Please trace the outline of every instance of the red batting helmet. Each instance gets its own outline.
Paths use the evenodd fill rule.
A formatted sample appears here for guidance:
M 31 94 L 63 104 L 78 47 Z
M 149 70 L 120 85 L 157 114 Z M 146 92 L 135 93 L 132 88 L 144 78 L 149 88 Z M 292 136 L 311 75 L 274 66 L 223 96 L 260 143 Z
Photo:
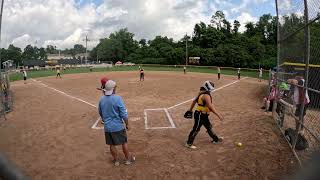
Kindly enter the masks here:
M 106 77 L 102 77 L 100 81 L 101 83 L 101 88 L 103 89 L 104 88 L 106 83 L 108 80 L 108 78 Z

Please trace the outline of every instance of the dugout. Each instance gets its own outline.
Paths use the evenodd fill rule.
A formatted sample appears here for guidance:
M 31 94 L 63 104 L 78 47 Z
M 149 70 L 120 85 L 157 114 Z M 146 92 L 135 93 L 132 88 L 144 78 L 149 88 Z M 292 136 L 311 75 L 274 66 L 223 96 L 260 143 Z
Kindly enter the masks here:
M 309 64 L 308 92 L 310 99 L 310 106 L 319 108 L 320 100 L 320 94 L 318 93 L 316 93 L 320 91 L 320 78 L 319 80 L 320 74 L 320 65 Z M 296 75 L 300 75 L 304 76 L 305 67 L 306 65 L 302 63 L 298 63 L 284 62 L 284 63 L 280 65 L 282 71 L 287 72 L 285 73 Z M 285 78 L 285 80 L 288 79 L 290 79 L 289 78 Z M 290 78 L 294 78 L 295 77 L 290 77 Z
M 46 63 L 44 60 L 24 60 L 23 63 L 24 67 L 28 67 L 28 68 L 37 66 L 40 67 L 45 67 Z
M 57 60 L 57 64 L 66 65 L 75 65 L 80 64 L 80 60 L 75 58 L 71 59 L 63 59 Z

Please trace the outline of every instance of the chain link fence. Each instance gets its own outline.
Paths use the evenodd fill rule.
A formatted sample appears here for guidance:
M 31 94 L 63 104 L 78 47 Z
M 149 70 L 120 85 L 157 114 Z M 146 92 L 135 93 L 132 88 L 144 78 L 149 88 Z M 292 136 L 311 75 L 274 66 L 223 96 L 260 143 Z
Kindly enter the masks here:
M 273 111 L 273 115 L 279 126 L 289 143 L 295 155 L 301 164 L 303 161 L 308 160 L 311 154 L 320 149 L 320 57 L 320 0 L 275 0 L 278 20 L 278 54 L 277 71 L 270 74 L 270 93 L 273 89 L 277 94 L 274 102 Z
M 9 73 L 5 72 L 1 72 L 0 77 L 0 85 L 1 89 L 0 94 L 1 99 L 0 108 L 0 117 L 4 117 L 5 120 L 5 114 L 11 111 L 13 107 L 13 98 L 12 93 L 10 89 L 10 86 Z

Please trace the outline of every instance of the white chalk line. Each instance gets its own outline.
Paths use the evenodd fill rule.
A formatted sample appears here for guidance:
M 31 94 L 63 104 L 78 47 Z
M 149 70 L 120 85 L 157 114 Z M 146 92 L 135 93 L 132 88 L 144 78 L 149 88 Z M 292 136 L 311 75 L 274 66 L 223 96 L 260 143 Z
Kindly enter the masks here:
M 144 110 L 144 115 L 145 125 L 145 129 L 148 129 L 147 120 L 147 112 L 148 111 Z
M 64 92 L 49 86 L 45 84 L 40 81 L 32 79 L 32 80 L 41 84 L 45 87 L 46 87 L 62 94 L 73 99 L 75 99 L 79 101 L 89 105 L 95 108 L 97 108 L 97 106 L 90 103 L 86 101 L 81 99 L 68 94 Z
M 149 127 L 145 129 L 148 129 L 146 130 L 160 129 L 173 129 L 177 127 Z
M 45 84 L 40 81 L 33 79 L 31 79 L 31 80 L 40 84 L 43 86 L 53 90 L 64 95 L 68 97 L 79 101 L 86 104 L 91 106 L 92 107 L 97 108 L 97 106 L 90 103 L 86 101 L 81 99 L 68 94 L 64 92 L 49 86 Z M 95 123 L 90 127 L 93 129 L 104 129 L 100 127 L 98 127 L 98 124 L 100 120 L 100 118 L 98 118 Z
M 177 104 L 168 108 L 160 108 L 148 109 L 144 109 L 145 128 L 146 129 L 165 129 L 176 128 L 176 127 L 170 114 L 168 111 L 169 110 L 194 100 L 194 98 L 188 100 Z M 169 121 L 171 125 L 172 126 L 162 127 L 148 127 L 147 111 L 161 111 L 164 110 Z M 244 79 L 246 79 L 249 77 L 245 77 L 240 80 L 237 80 L 228 84 L 222 86 L 214 90 L 214 92 L 215 92 L 227 87 L 239 82 Z
M 168 109 L 164 109 L 165 112 L 168 118 L 172 128 L 176 128 L 175 124 L 174 124 L 173 120 L 168 111 Z
M 91 128 L 94 129 L 104 129 L 104 127 L 98 127 L 98 123 L 101 121 L 101 117 L 100 116 L 92 126 Z
M 96 130 L 100 129 L 104 129 L 104 126 L 100 127 L 98 125 L 101 121 L 101 117 L 99 117 L 92 126 L 91 128 L 94 129 L 98 129 Z M 136 121 L 140 120 L 140 117 L 134 117 L 129 119 L 131 121 Z
M 224 88 L 234 84 L 240 82 L 240 80 L 237 80 L 235 81 L 225 85 L 218 88 L 213 91 L 214 92 L 218 91 Z M 175 105 L 168 108 L 167 109 L 169 110 L 184 104 L 193 100 L 195 99 L 193 98 L 191 99 L 190 99 L 181 103 Z M 249 78 L 247 77 L 243 77 L 245 78 L 241 78 L 244 79 Z
M 173 120 L 168 111 L 167 108 L 158 108 L 154 109 L 144 109 L 144 113 L 145 125 L 145 129 L 163 129 L 176 128 L 175 124 L 174 124 Z M 158 127 L 148 127 L 147 111 L 164 111 L 171 125 L 172 126 Z
M 153 109 L 145 109 L 143 110 L 150 111 L 154 111 L 165 110 L 167 108 L 155 108 Z

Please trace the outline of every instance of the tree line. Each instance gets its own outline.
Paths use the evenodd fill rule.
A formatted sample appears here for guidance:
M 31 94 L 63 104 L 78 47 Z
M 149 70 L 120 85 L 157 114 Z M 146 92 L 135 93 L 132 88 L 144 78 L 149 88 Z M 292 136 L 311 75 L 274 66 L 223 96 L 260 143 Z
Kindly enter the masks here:
M 35 47 L 37 46 L 27 45 L 23 50 L 23 52 L 20 47 L 16 47 L 13 45 L 11 43 L 7 49 L 2 48 L 0 51 L 1 55 L 1 61 L 3 62 L 9 60 L 13 60 L 14 64 L 18 66 L 19 65 L 23 65 L 23 61 L 34 60 L 47 60 L 48 53 L 49 54 L 64 54 L 74 56 L 77 54 L 81 53 L 85 53 L 85 48 L 83 45 L 79 44 L 75 44 L 73 48 L 61 50 L 52 45 L 48 45 L 46 48 L 40 47 L 42 48 Z
M 245 25 L 245 32 L 238 32 L 241 25 L 236 19 L 233 23 L 228 21 L 222 11 L 218 11 L 212 16 L 209 24 L 202 22 L 195 24 L 192 36 L 185 36 L 181 39 L 177 41 L 165 36 L 157 36 L 152 40 L 140 39 L 142 40 L 136 40 L 133 33 L 129 32 L 127 28 L 121 29 L 119 31 L 112 33 L 108 37 L 101 39 L 99 43 L 90 53 L 91 60 L 110 61 L 116 62 L 118 60 L 126 62 L 156 64 L 173 64 L 181 65 L 185 64 L 186 58 L 186 40 L 188 45 L 187 47 L 188 57 L 200 57 L 200 65 L 231 66 L 256 68 L 260 66 L 265 68 L 269 68 L 276 65 L 277 47 L 276 48 L 277 32 L 277 28 L 276 17 L 269 14 L 262 15 L 257 23 L 249 22 Z

